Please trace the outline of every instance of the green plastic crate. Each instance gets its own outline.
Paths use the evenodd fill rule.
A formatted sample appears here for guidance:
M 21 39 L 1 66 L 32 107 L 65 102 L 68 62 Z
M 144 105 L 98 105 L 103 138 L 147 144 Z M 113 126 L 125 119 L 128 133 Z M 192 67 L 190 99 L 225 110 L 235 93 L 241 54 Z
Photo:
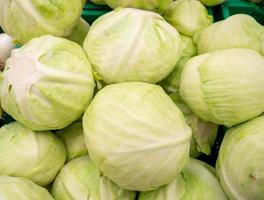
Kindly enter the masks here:
M 96 19 L 105 14 L 111 11 L 112 9 L 106 5 L 98 5 L 91 3 L 93 2 L 88 2 L 84 7 L 82 15 L 82 18 L 86 20 L 89 24 L 93 23 Z
M 221 5 L 221 11 L 222 19 L 225 19 L 232 15 L 237 14 L 247 14 L 253 17 L 260 23 L 264 25 L 264 9 L 263 9 L 259 6 L 258 6 L 251 2 L 240 0 L 229 0 L 227 1 Z

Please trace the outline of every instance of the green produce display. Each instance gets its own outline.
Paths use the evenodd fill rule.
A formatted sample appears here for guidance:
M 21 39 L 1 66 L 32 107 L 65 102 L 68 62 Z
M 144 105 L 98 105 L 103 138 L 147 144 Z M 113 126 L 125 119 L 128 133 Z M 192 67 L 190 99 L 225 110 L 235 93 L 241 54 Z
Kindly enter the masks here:
M 135 192 L 123 190 L 106 177 L 101 175 L 100 171 L 96 168 L 88 156 L 84 156 L 73 160 L 68 163 L 62 168 L 53 185 L 51 191 L 51 193 L 55 200 L 87 200 L 87 198 L 94 200 L 135 200 Z
M 12 122 L 12 123 L 5 125 L 0 128 L 0 174 L 14 176 L 23 177 L 27 178 L 36 183 L 40 185 L 44 186 L 52 182 L 55 178 L 57 174 L 60 169 L 64 164 L 66 160 L 66 152 L 65 148 L 63 144 L 55 135 L 48 131 L 44 132 L 36 132 L 32 131 L 21 124 L 17 122 Z
M 263 0 L 67 0 L 0 0 L 0 200 L 264 200 L 264 17 Z
M 33 38 L 41 36 L 46 34 L 50 34 L 63 37 L 70 35 L 74 27 L 79 21 L 82 9 L 82 2 L 79 0 L 69 0 L 71 1 L 59 0 L 48 1 L 40 0 L 26 0 L 12 1 L 0 0 L 0 25 L 5 32 L 22 44 L 26 43 Z
M 152 83 L 156 83 L 166 77 L 173 69 L 181 55 L 182 47 L 182 41 L 176 29 L 169 24 L 159 15 L 152 12 L 129 8 L 119 8 L 99 18 L 93 23 L 84 43 L 84 49 L 91 63 L 93 68 L 102 78 L 107 83 L 115 83 L 129 81 L 139 81 Z
M 180 175 L 173 181 L 169 184 L 162 187 L 154 191 L 140 193 L 139 200 L 171 200 L 175 199 L 184 200 L 213 200 L 211 199 L 218 200 L 227 200 L 222 188 L 215 175 L 215 169 L 205 163 L 202 162 L 195 159 L 191 159 Z
M 12 56 L 7 62 L 5 70 L 3 74 L 3 79 L 1 93 L 1 104 L 3 109 L 15 119 L 33 130 L 51 130 L 64 128 L 80 117 L 88 105 L 92 98 L 94 86 L 95 86 L 93 78 L 90 64 L 85 55 L 84 51 L 77 44 L 64 39 L 47 35 L 32 40 L 21 48 L 12 52 Z
M 14 200 L 18 198 L 20 199 L 18 200 L 53 200 L 52 196 L 49 194 L 47 190 L 43 188 L 24 178 L 14 177 L 4 176 L 0 176 L 0 199 L 3 200 Z
M 97 93 L 97 94 L 85 112 L 83 120 L 85 138 L 89 154 L 91 159 L 100 170 L 108 177 L 124 189 L 144 191 L 151 190 L 168 183 L 174 179 L 180 172 L 188 160 L 191 134 L 191 130 L 185 122 L 183 114 L 159 86 L 146 83 L 134 82 L 128 83 L 120 83 L 107 86 Z
M 264 71 L 264 57 L 252 50 L 248 49 L 226 49 L 197 56 L 188 61 L 182 72 L 180 87 L 180 95 L 194 113 L 203 120 L 212 122 L 229 127 L 254 118 L 260 115 L 264 110 L 264 104 L 263 100 L 264 96 L 264 81 L 263 77 Z
M 227 132 L 221 145 L 219 156 L 217 162 L 217 172 L 220 179 L 222 185 L 226 193 L 230 200 L 243 199 L 250 199 L 259 200 L 263 199 L 264 187 L 263 189 L 264 181 L 264 175 L 263 171 L 264 165 L 263 161 L 264 147 L 264 115 L 236 127 L 232 128 Z

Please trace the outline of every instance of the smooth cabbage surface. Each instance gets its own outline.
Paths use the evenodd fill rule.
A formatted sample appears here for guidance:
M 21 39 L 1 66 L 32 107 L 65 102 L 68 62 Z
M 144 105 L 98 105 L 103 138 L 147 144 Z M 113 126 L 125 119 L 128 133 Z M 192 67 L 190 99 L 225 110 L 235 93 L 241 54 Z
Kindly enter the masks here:
M 237 200 L 235 199 L 246 200 L 251 199 L 258 200 L 262 200 L 264 191 L 263 184 L 264 186 L 264 174 L 263 170 L 264 166 L 263 160 L 264 148 L 264 115 L 257 118 L 235 127 L 230 129 L 226 133 L 223 141 L 221 145 L 216 167 L 218 175 L 220 179 L 222 185 L 226 193 L 230 200 Z
M 60 169 L 64 164 L 66 160 L 66 152 L 64 144 L 52 133 L 48 131 L 44 132 L 36 132 L 32 131 L 21 124 L 17 122 L 12 122 L 12 123 L 5 125 L 0 128 L 0 174 L 27 178 L 36 183 L 42 186 L 44 186 L 52 182 L 55 178 Z
M 102 172 L 122 188 L 132 190 L 144 191 L 155 189 L 172 181 L 181 171 L 187 162 L 189 157 L 189 150 L 191 134 L 191 130 L 185 121 L 183 114 L 161 88 L 160 86 L 138 82 L 132 82 L 128 83 L 120 83 L 107 86 L 98 92 L 86 111 L 83 120 L 84 131 L 87 148 L 91 159 Z
M 166 77 L 172 70 L 181 56 L 182 48 L 182 42 L 179 34 L 175 28 L 168 23 L 158 14 L 148 11 L 130 8 L 119 8 L 111 12 L 98 18 L 92 25 L 84 43 L 84 49 L 91 63 L 93 68 L 104 81 L 109 84 L 114 83 L 132 81 L 138 81 L 151 83 L 155 83 Z
M 53 200 L 52 196 L 51 196 L 47 190 L 35 184 L 27 179 L 19 177 L 1 176 L 0 177 L 0 199 L 3 200 L 15 200 L 19 198 L 19 200 Z
M 89 199 L 96 200 L 135 200 L 135 192 L 123 190 L 120 188 L 109 179 L 101 174 L 101 173 L 94 165 L 87 155 L 79 158 L 74 159 L 66 164 L 61 170 L 54 183 L 51 190 L 51 193 L 55 200 L 85 200 Z
M 203 4 L 196 0 L 177 0 L 170 4 L 169 8 L 165 11 L 164 16 L 165 19 L 177 29 L 180 33 L 190 37 L 192 37 L 194 33 L 203 29 L 211 25 L 213 20 L 212 16 L 209 15 L 206 8 Z
M 252 50 L 248 49 L 228 49 L 212 52 L 194 57 L 187 62 L 182 72 L 180 86 L 180 95 L 189 108 L 201 119 L 230 127 L 259 116 L 264 110 L 264 104 L 263 100 L 264 96 L 264 81 L 263 77 L 264 71 L 264 57 Z
M 194 36 L 194 40 L 197 45 L 198 50 L 198 54 L 201 54 L 214 51 L 232 48 L 245 48 L 252 49 L 261 54 L 264 55 L 264 26 L 260 25 L 254 18 L 248 15 L 242 14 L 238 14 L 229 17 L 225 20 L 215 23 L 198 33 Z
M 0 25 L 6 33 L 7 33 L 12 37 L 19 43 L 24 44 L 31 40 L 33 38 L 48 34 L 57 36 L 62 37 L 70 35 L 74 27 L 79 21 L 81 15 L 82 9 L 82 1 L 78 0 L 72 0 L 68 1 L 62 0 L 54 0 L 50 1 L 38 0 L 18 0 L 14 1 L 0 0 Z
M 132 0 L 134 1 L 128 0 L 104 0 L 104 2 L 113 8 L 124 7 L 136 8 L 149 10 L 159 12 L 161 13 L 165 11 L 163 10 L 166 10 L 172 0 Z
M 68 161 L 81 156 L 88 154 L 87 149 L 85 143 L 84 137 L 83 128 L 82 122 L 74 122 L 74 123 L 67 127 L 61 130 L 56 131 L 56 135 L 63 140 L 64 143 L 66 147 L 67 153 L 67 159 Z
M 204 5 L 209 6 L 215 6 L 220 4 L 226 1 L 227 0 L 200 0 Z
M 213 200 L 211 199 L 218 200 L 227 200 L 224 192 L 221 186 L 213 172 L 212 167 L 203 162 L 194 159 L 190 159 L 189 163 L 187 165 L 183 170 L 181 174 L 173 181 L 167 185 L 161 187 L 154 191 L 147 192 L 143 192 L 139 194 L 139 200 Z
M 84 41 L 89 31 L 90 27 L 90 25 L 82 18 L 81 18 L 77 25 L 74 28 L 72 32 L 67 38 L 68 39 L 79 44 L 81 46 L 83 46 Z
M 64 128 L 80 117 L 88 105 L 92 98 L 95 85 L 91 67 L 84 52 L 80 46 L 73 42 L 57 37 L 46 35 L 32 40 L 21 48 L 14 50 L 10 59 L 8 59 L 3 75 L 3 79 L 1 91 L 1 104 L 3 109 L 15 119 L 31 129 L 40 131 L 45 130 L 52 130 Z

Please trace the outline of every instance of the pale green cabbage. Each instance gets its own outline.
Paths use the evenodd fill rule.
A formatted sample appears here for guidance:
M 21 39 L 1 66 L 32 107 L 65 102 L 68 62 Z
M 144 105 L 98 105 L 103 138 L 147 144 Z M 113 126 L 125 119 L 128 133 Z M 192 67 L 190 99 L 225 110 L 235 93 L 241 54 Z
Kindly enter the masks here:
M 225 49 L 232 48 L 247 48 L 252 49 L 263 55 L 264 55 L 264 27 L 259 24 L 254 18 L 248 15 L 242 14 L 238 14 L 230 17 L 223 21 L 217 22 L 205 29 L 195 35 L 194 40 L 197 45 L 198 49 L 198 53 L 201 54 L 208 52 Z
M 0 70 L 3 70 L 4 68 L 5 63 L 7 59 L 11 56 L 11 52 L 14 48 L 15 50 L 15 44 L 13 43 L 13 39 L 8 35 L 4 33 L 0 33 Z
M 195 45 L 191 37 L 186 37 L 188 36 L 181 35 L 181 38 L 183 42 L 183 49 L 180 60 L 179 60 L 171 73 L 163 80 L 159 83 L 167 93 L 174 93 L 178 91 L 179 89 L 181 72 L 184 66 L 190 58 L 196 55 L 197 55 L 197 50 Z
M 102 78 L 107 83 L 113 83 L 129 81 L 139 81 L 152 83 L 156 83 L 166 77 L 173 69 L 181 55 L 182 43 L 180 36 L 176 30 L 159 15 L 152 12 L 129 8 L 119 8 L 101 17 L 93 23 L 84 44 L 84 48 L 92 64 L 93 68 Z
M 220 151 L 217 162 L 217 172 L 220 179 L 222 185 L 226 193 L 230 200 L 262 200 L 264 192 L 264 170 L 263 172 L 264 166 L 263 158 L 264 152 L 264 116 L 262 116 L 235 127 L 228 130 L 221 145 Z
M 13 51 L 11 58 L 7 61 L 5 70 L 3 74 L 3 80 L 1 92 L 1 104 L 3 109 L 15 119 L 33 130 L 51 130 L 64 128 L 80 117 L 88 105 L 92 97 L 95 84 L 94 83 L 91 67 L 82 48 L 75 43 L 61 38 L 47 35 L 32 40 L 21 48 Z
M 102 5 L 106 4 L 105 1 L 106 0 L 92 0 L 93 3 L 97 4 Z
M 47 190 L 35 184 L 27 179 L 18 177 L 0 176 L 0 199 L 3 200 L 53 200 L 52 196 L 49 194 Z
M 89 154 L 91 159 L 102 172 L 122 188 L 141 191 L 152 190 L 173 180 L 180 172 L 188 160 L 191 134 L 191 130 L 185 122 L 184 116 L 173 102 L 159 86 L 145 83 L 134 82 L 128 83 L 120 83 L 107 86 L 98 92 L 86 111 L 83 120 L 85 138 Z
M 66 160 L 66 151 L 63 143 L 52 133 L 48 131 L 44 132 L 36 132 L 32 131 L 21 124 L 17 122 L 13 122 L 0 128 L 0 174 L 14 176 L 23 177 L 27 178 L 36 183 L 40 185 L 44 186 L 52 182 L 55 178 L 58 172 L 63 165 Z
M 164 18 L 176 28 L 180 33 L 191 37 L 194 33 L 207 27 L 211 25 L 212 23 L 212 18 L 208 13 L 206 8 L 203 4 L 196 0 L 177 0 L 170 4 L 169 8 L 165 11 L 164 16 Z
M 215 6 L 220 4 L 226 1 L 227 0 L 200 0 L 204 5 L 209 6 Z
M 215 176 L 211 171 L 211 167 L 204 163 L 198 160 L 191 159 L 180 175 L 173 181 L 169 184 L 162 187 L 154 191 L 140 193 L 139 200 L 227 200 L 227 199 L 220 184 Z
M 78 24 L 75 26 L 73 32 L 66 38 L 77 43 L 82 46 L 83 46 L 84 41 L 89 31 L 90 27 L 90 26 L 85 20 L 81 18 Z
M 52 187 L 51 193 L 55 200 L 85 200 L 89 199 L 96 200 L 135 200 L 135 192 L 123 190 L 120 188 L 109 179 L 101 174 L 101 173 L 94 165 L 91 161 L 88 156 L 83 156 L 75 159 L 66 164 L 61 170 Z
M 163 12 L 169 5 L 172 0 L 131 0 L 104 0 L 104 2 L 113 8 L 122 7 L 127 7 L 144 9 L 159 12 Z
M 254 51 L 249 49 L 226 49 L 205 54 L 195 57 L 188 61 L 183 70 L 181 75 L 180 94 L 183 99 L 194 113 L 203 120 L 225 125 L 229 127 L 254 118 L 261 114 L 264 110 L 264 80 L 263 76 L 264 72 L 264 57 L 263 57 Z
M 81 121 L 79 122 L 75 122 L 69 126 L 63 129 L 56 132 L 57 136 L 59 137 L 63 140 L 67 150 L 67 160 L 69 160 L 88 154 L 84 139 L 84 136 L 82 123 Z
M 18 0 L 14 1 L 0 0 L 0 25 L 3 29 L 3 30 L 20 43 L 24 44 L 33 38 L 41 36 L 41 35 L 50 34 L 58 36 L 65 36 L 70 35 L 74 26 L 78 23 L 82 10 L 82 2 L 79 0 L 54 0 L 50 1 L 40 0 Z
M 205 120 L 200 119 L 189 109 L 187 105 L 183 102 L 178 93 L 174 93 L 170 95 L 171 98 L 178 107 L 183 113 L 187 124 L 191 127 L 192 131 L 192 135 L 190 151 L 190 155 L 193 157 L 197 157 L 202 153 L 209 155 L 211 154 L 211 149 L 214 144 L 217 135 L 218 127 L 216 124 L 204 121 Z

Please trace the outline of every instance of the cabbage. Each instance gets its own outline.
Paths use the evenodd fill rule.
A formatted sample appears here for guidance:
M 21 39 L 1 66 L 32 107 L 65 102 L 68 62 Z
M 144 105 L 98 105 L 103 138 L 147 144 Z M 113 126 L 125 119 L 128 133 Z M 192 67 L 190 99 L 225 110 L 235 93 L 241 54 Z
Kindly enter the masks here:
M 217 135 L 218 127 L 217 125 L 200 119 L 195 115 L 192 112 L 184 103 L 180 97 L 178 93 L 175 93 L 170 95 L 171 98 L 174 102 L 180 109 L 183 113 L 186 120 L 186 123 L 191 127 L 192 131 L 192 137 L 191 142 L 190 155 L 193 157 L 197 157 L 202 153 L 209 155 L 211 154 L 211 149 L 214 144 Z
M 207 27 L 212 24 L 212 17 L 208 15 L 207 9 L 200 2 L 196 0 L 178 0 L 170 4 L 169 8 L 165 11 L 164 15 L 165 19 L 175 27 L 180 33 L 191 37 L 194 33 Z
M 90 28 L 90 26 L 85 20 L 81 18 L 78 24 L 75 26 L 73 32 L 66 38 L 77 43 L 82 46 L 83 46 L 83 43 L 87 35 Z
M 21 124 L 17 122 L 12 122 L 12 123 L 5 125 L 0 128 L 0 174 L 23 177 L 27 178 L 40 185 L 44 186 L 52 182 L 60 169 L 63 166 L 66 159 L 66 151 L 64 146 L 62 142 L 55 136 L 50 132 L 36 132 L 32 131 Z
M 264 57 L 263 57 L 254 51 L 249 49 L 227 49 L 201 55 L 193 58 L 186 64 L 182 72 L 180 87 L 180 95 L 194 113 L 203 120 L 225 125 L 229 127 L 254 118 L 261 114 L 264 110 L 264 80 L 263 76 L 264 72 Z
M 208 52 L 225 49 L 232 48 L 247 48 L 252 49 L 263 55 L 264 55 L 264 27 L 257 23 L 254 18 L 248 15 L 242 14 L 238 14 L 230 17 L 223 21 L 217 22 L 205 29 L 195 35 L 194 40 L 197 45 L 198 49 L 198 53 L 201 54 Z
M 98 92 L 86 111 L 83 118 L 84 133 L 89 154 L 91 159 L 100 170 L 108 177 L 124 189 L 143 191 L 152 190 L 173 180 L 180 172 L 188 160 L 189 156 L 189 149 L 191 134 L 191 130 L 185 122 L 184 116 L 173 102 L 159 86 L 146 83 L 134 82 L 128 83 L 120 83 L 107 86 Z
M 113 83 L 129 81 L 140 81 L 152 83 L 156 83 L 164 78 L 170 73 L 181 56 L 182 44 L 180 36 L 176 30 L 159 15 L 152 12 L 129 8 L 119 8 L 101 17 L 92 25 L 84 44 L 84 48 L 92 64 L 93 68 L 102 78 L 107 83 Z
M 154 191 L 140 193 L 139 200 L 193 200 L 197 199 L 202 200 L 227 200 L 222 188 L 215 176 L 211 171 L 211 167 L 204 163 L 195 159 L 191 159 L 187 166 L 184 169 L 180 175 L 173 181 L 169 184 L 162 187 Z
M 69 35 L 72 31 L 74 26 L 78 23 L 82 10 L 82 2 L 79 0 L 73 0 L 69 1 L 61 0 L 46 1 L 42 0 L 20 0 L 14 1 L 0 0 L 0 25 L 4 31 L 14 38 L 20 43 L 24 44 L 33 38 L 41 36 L 41 35 L 50 34 L 58 36 L 65 36 Z
M 24 178 L 17 177 L 1 176 L 0 177 L 0 199 L 3 200 L 50 200 L 54 200 L 53 199 L 46 189 L 43 188 Z
M 172 72 L 163 80 L 159 83 L 163 88 L 166 92 L 170 93 L 174 93 L 178 91 L 180 83 L 180 78 L 181 72 L 184 66 L 190 58 L 196 55 L 197 55 L 197 50 L 195 45 L 193 42 L 192 38 L 182 35 L 181 34 L 181 38 L 183 42 L 183 49 L 182 54 L 180 59 L 177 63 Z
M 80 117 L 88 105 L 93 95 L 94 84 L 93 77 L 90 65 L 83 50 L 76 44 L 65 39 L 55 37 L 48 35 L 34 39 L 21 48 L 13 51 L 11 58 L 7 61 L 5 70 L 3 74 L 3 80 L 1 94 L 1 104 L 4 110 L 15 119 L 23 124 L 33 130 L 51 130 L 64 128 Z
M 11 51 L 15 48 L 15 44 L 13 42 L 11 37 L 4 33 L 0 33 L 0 69 L 1 71 L 4 67 L 6 61 L 11 55 Z
M 92 2 L 96 4 L 103 5 L 105 4 L 105 0 L 92 0 Z
M 220 4 L 226 1 L 227 0 L 200 0 L 204 5 L 209 6 L 215 6 Z
M 163 12 L 169 5 L 172 0 L 134 0 L 104 0 L 106 4 L 113 8 L 122 7 L 128 7 L 144 9 L 159 12 Z
M 135 200 L 135 192 L 131 191 L 125 191 L 120 188 L 110 180 L 104 176 L 102 176 L 100 171 L 98 170 L 87 156 L 84 156 L 73 160 L 66 164 L 61 170 L 52 187 L 51 193 L 55 200 L 85 200 L 89 199 L 96 200 Z
M 264 189 L 264 175 L 263 171 L 264 167 L 263 157 L 264 153 L 264 116 L 262 116 L 235 127 L 228 130 L 221 145 L 219 156 L 217 162 L 217 172 L 220 179 L 222 185 L 226 193 L 230 200 L 234 200 L 238 199 L 245 200 L 259 200 L 263 199 Z
M 82 122 L 74 122 L 74 123 L 67 127 L 63 129 L 56 132 L 58 137 L 60 137 L 64 142 L 66 146 L 67 152 L 67 160 L 69 160 L 88 154 L 84 139 L 84 136 Z

